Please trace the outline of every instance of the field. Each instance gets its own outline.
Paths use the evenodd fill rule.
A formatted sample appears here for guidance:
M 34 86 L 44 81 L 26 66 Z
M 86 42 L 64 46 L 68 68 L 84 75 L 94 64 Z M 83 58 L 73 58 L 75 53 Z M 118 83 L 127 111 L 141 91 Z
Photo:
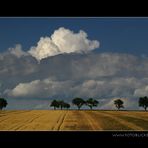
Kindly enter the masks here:
M 56 111 L 50 110 L 22 110 L 16 111 L 18 110 L 15 110 L 11 111 L 0 111 L 0 130 L 13 131 L 26 131 L 24 130 L 31 131 L 70 131 L 79 131 L 83 130 L 92 131 L 101 130 L 99 131 L 110 130 L 138 130 L 142 131 L 144 130 L 148 130 L 148 112 L 136 111 L 87 111 L 67 110 L 69 111 L 63 110 L 64 111 L 58 110 L 54 110 Z

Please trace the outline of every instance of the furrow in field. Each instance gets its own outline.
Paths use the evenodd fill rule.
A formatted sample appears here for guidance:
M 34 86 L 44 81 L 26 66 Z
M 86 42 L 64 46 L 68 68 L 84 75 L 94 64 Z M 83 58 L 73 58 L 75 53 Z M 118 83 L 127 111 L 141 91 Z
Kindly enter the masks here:
M 59 129 L 60 131 L 63 124 L 67 114 L 67 113 L 66 111 L 62 118 L 57 130 L 59 131 Z
M 77 125 L 77 129 L 78 131 L 82 131 L 91 130 L 92 128 L 92 127 L 89 122 L 87 122 L 86 118 L 83 113 L 83 111 L 74 111 L 75 117 L 76 115 Z
M 27 112 L 31 112 L 29 111 L 20 111 L 20 114 L 19 111 L 15 112 L 16 111 L 13 112 L 12 110 L 12 113 L 10 112 L 3 114 L 5 115 L 0 116 L 0 124 L 1 124 L 6 121 L 10 119 L 11 121 L 12 119 L 12 118 L 16 116 L 17 113 L 19 115 L 23 113 L 23 114 Z
M 15 116 L 13 120 L 13 116 L 12 119 L 10 119 L 12 123 L 12 125 L 8 125 L 11 127 L 7 130 L 16 130 L 20 128 L 22 126 L 28 123 L 34 119 L 40 116 L 40 112 L 39 114 L 34 113 L 34 111 L 31 111 L 33 112 L 21 114 L 16 117 Z
M 39 116 L 32 118 L 28 120 L 24 123 L 21 123 L 23 124 L 16 126 L 18 127 L 13 128 L 13 130 L 19 130 L 26 124 L 32 123 L 34 121 L 38 118 L 42 116 L 43 115 L 39 115 Z
M 64 122 L 61 127 L 61 131 L 62 130 L 66 131 L 65 130 L 71 131 L 69 130 L 83 131 L 90 130 L 94 129 L 93 124 L 92 118 L 91 120 L 89 116 L 88 118 L 89 115 L 85 115 L 85 113 L 82 113 L 85 111 L 69 111 L 65 119 L 64 118 Z M 98 126 L 97 127 L 98 129 Z
M 93 112 L 85 111 L 83 111 L 81 112 L 84 117 L 86 121 L 87 122 L 88 122 L 91 127 L 91 130 L 95 130 L 93 131 L 98 130 L 102 130 L 102 128 L 99 123 L 99 122 L 96 121 L 92 116 Z
M 45 110 L 47 111 L 39 111 L 43 114 L 38 118 L 37 118 L 31 122 L 29 123 L 28 123 L 20 128 L 20 130 L 27 130 L 31 131 L 33 130 L 46 131 L 44 130 L 48 131 L 46 130 L 50 131 L 49 130 L 51 131 L 56 124 L 58 120 L 59 116 L 60 118 L 61 112 L 57 110 L 55 111 L 51 111 Z
M 68 111 L 64 119 L 64 121 L 62 125 L 60 126 L 60 130 L 67 131 L 72 130 L 76 130 L 78 127 L 79 129 L 78 125 L 78 121 L 81 120 L 77 118 L 77 113 L 76 115 L 75 111 Z
M 131 128 L 129 128 L 115 120 L 114 121 L 111 117 L 107 116 L 103 116 L 105 115 L 99 112 L 101 111 L 97 112 L 99 111 L 84 111 L 88 113 L 86 114 L 89 114 L 93 120 L 93 124 L 94 122 L 96 126 L 94 127 L 94 130 L 100 131 L 101 130 L 128 130 Z M 96 127 L 97 127 L 96 130 L 95 128 Z M 99 126 L 101 128 L 98 128 Z
M 66 111 L 62 111 L 61 115 L 60 115 L 56 124 L 53 128 L 54 132 L 55 131 L 61 130 L 60 129 L 63 123 L 67 113 L 67 111 L 65 112 Z
M 0 130 L 5 130 L 14 129 L 11 127 L 15 127 L 19 125 L 17 124 L 24 123 L 24 121 L 28 119 L 29 118 L 31 117 L 27 116 L 28 115 L 30 114 L 32 117 L 32 114 L 33 116 L 32 111 L 23 111 L 23 114 L 22 111 L 19 115 L 19 113 L 17 114 L 13 114 L 9 113 L 11 114 L 8 113 L 8 115 L 4 117 L 0 117 L 1 121 L 0 119 Z
M 11 114 L 11 116 L 14 115 L 19 114 L 20 115 L 22 113 L 30 112 L 32 110 L 24 110 L 26 111 L 22 110 L 24 111 L 6 111 L 0 112 L 0 118 L 1 119 L 4 117 L 10 116 Z M 2 121 L 0 120 L 0 123 Z
M 139 111 L 137 114 L 137 112 L 123 111 L 104 111 L 104 112 L 112 115 L 115 116 L 121 117 L 122 116 L 131 117 L 135 118 L 136 117 L 138 119 L 140 119 L 148 121 L 148 117 L 147 119 L 148 115 L 147 117 L 148 114 L 144 112 L 144 113 L 139 114 Z
M 97 112 L 99 111 L 94 112 L 97 114 L 100 114 L 107 117 L 111 118 L 111 119 L 116 121 L 120 123 L 122 125 L 127 127 L 132 130 L 141 130 L 139 131 L 143 130 L 143 128 L 133 123 L 128 121 L 125 119 L 123 119 L 119 117 L 106 113 L 108 112 L 102 111 Z M 113 130 L 115 129 L 116 131 L 116 125 Z M 121 130 L 123 130 L 122 127 Z
M 144 129 L 142 130 L 148 130 L 148 120 L 146 115 L 145 117 L 143 112 L 143 114 L 140 115 L 142 116 L 138 116 L 138 114 L 131 112 L 123 111 L 119 111 L 115 112 L 107 111 L 106 113 L 111 115 L 112 116 L 117 117 L 121 119 L 125 120 L 131 123 L 135 124 L 135 125 L 140 127 Z

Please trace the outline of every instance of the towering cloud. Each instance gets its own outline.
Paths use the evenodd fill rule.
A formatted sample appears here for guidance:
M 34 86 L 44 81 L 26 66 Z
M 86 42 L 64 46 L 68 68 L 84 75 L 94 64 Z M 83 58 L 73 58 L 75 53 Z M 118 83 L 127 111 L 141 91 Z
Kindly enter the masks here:
M 50 36 L 52 37 L 41 37 L 36 47 L 31 47 L 31 48 L 28 52 L 34 57 L 38 60 L 40 60 L 48 57 L 53 56 L 60 54 L 67 53 L 86 53 L 95 49 L 99 47 L 99 42 L 96 40 L 90 41 L 92 40 L 87 39 L 87 33 L 81 30 L 77 33 L 75 33 L 72 31 L 63 27 L 62 27 L 54 31 L 54 33 Z

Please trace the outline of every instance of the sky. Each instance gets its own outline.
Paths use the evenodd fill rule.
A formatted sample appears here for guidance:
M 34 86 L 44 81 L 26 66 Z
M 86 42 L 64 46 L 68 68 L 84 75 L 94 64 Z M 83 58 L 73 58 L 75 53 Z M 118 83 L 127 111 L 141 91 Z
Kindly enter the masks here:
M 85 99 L 92 97 L 96 98 L 100 103 L 98 108 L 103 109 L 115 109 L 113 102 L 115 98 L 122 98 L 125 103 L 126 109 L 139 109 L 138 104 L 138 97 L 148 95 L 148 42 L 148 18 L 118 18 L 105 17 L 85 18 L 61 18 L 57 17 L 53 18 L 17 18 L 0 18 L 0 91 L 1 97 L 5 97 L 8 101 L 8 105 L 6 109 L 48 109 L 50 102 L 54 99 L 63 99 L 69 103 L 75 97 L 81 97 Z

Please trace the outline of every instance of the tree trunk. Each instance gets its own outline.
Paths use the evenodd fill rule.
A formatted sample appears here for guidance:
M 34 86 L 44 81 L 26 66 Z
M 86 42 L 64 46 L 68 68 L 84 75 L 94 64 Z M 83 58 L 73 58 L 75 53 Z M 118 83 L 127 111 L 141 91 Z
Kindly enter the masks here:
M 54 105 L 54 110 L 56 110 L 56 107 Z
M 147 107 L 145 106 L 144 108 L 146 112 Z
M 92 110 L 92 106 L 90 106 L 91 111 Z
M 80 110 L 80 107 L 78 105 L 78 110 Z

